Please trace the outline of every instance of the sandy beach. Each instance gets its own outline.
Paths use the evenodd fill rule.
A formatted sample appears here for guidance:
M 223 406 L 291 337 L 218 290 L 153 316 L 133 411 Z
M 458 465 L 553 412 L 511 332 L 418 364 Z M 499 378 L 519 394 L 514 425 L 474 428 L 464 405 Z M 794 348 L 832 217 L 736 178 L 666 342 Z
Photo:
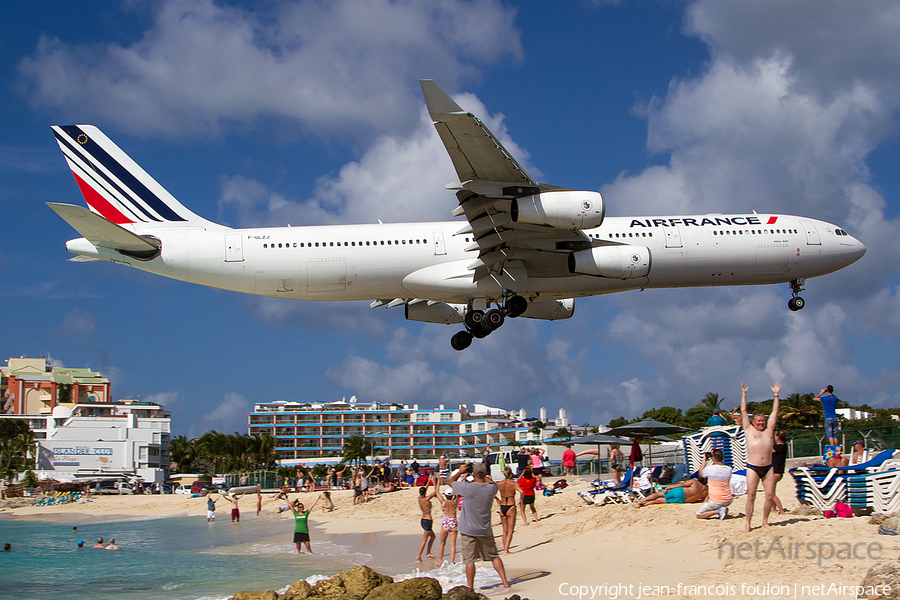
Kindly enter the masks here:
M 897 559 L 900 552 L 899 538 L 880 535 L 867 517 L 833 519 L 795 514 L 798 505 L 790 477 L 780 484 L 778 494 L 788 512 L 782 516 L 772 514 L 770 528 L 759 528 L 762 492 L 758 497 L 754 531 L 744 533 L 744 496 L 736 499 L 726 520 L 697 520 L 694 515 L 698 505 L 660 505 L 641 508 L 636 505 L 589 505 L 576 495 L 591 486 L 579 478 L 560 494 L 536 500 L 541 521 L 524 527 L 520 519 L 516 529 L 512 556 L 503 557 L 509 576 L 514 579 L 513 592 L 533 599 L 560 598 L 639 598 L 663 596 L 667 598 L 855 598 L 831 586 L 856 586 L 877 560 Z M 352 506 L 352 490 L 332 492 L 336 510 L 323 514 L 318 506 L 311 516 L 313 541 L 327 537 L 374 555 L 368 565 L 391 576 L 437 568 L 435 561 L 414 562 L 421 536 L 415 490 L 407 489 L 375 497 L 364 505 Z M 76 523 L 98 522 L 124 518 L 205 515 L 205 500 L 179 495 L 95 496 L 92 503 L 44 507 L 26 507 L 0 510 L 0 518 L 42 519 Z M 285 502 L 265 494 L 261 516 L 255 514 L 255 496 L 241 500 L 242 526 L 252 526 L 257 519 L 285 521 L 285 539 L 292 530 L 290 513 L 279 515 L 274 510 Z M 219 502 L 218 518 L 222 527 L 230 527 L 230 504 Z M 308 507 L 319 493 L 299 494 Z M 499 598 L 511 595 L 489 589 L 484 593 Z M 500 519 L 494 518 L 494 531 L 499 543 Z

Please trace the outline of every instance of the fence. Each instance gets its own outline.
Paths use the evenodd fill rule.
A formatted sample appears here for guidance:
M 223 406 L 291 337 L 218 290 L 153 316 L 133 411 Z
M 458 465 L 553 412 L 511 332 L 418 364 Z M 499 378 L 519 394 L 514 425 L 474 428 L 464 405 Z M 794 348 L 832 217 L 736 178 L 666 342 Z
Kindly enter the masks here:
M 885 426 L 842 430 L 838 432 L 839 441 L 843 448 L 844 452 L 850 452 L 852 444 L 858 440 L 863 440 L 866 448 L 870 450 L 878 451 L 886 449 L 900 449 L 900 425 Z M 824 431 L 791 435 L 788 441 L 789 458 L 809 456 L 822 456 L 827 440 Z

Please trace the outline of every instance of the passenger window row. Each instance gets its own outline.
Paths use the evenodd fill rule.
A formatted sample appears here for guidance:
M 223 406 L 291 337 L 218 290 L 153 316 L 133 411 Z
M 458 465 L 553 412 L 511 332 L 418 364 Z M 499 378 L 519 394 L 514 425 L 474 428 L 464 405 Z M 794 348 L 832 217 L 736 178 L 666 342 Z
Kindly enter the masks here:
M 374 246 L 382 245 L 380 246 L 426 244 L 428 240 L 422 239 L 408 240 L 391 240 L 348 242 L 303 242 L 299 243 L 299 248 L 326 247 L 334 247 L 335 245 L 339 247 Z M 277 243 L 264 243 L 262 248 L 298 248 L 298 243 Z
M 796 229 L 783 229 L 771 230 L 765 229 L 767 230 L 726 230 L 722 231 L 714 230 L 713 235 L 743 235 L 746 233 L 747 235 L 770 234 L 796 234 L 800 232 Z

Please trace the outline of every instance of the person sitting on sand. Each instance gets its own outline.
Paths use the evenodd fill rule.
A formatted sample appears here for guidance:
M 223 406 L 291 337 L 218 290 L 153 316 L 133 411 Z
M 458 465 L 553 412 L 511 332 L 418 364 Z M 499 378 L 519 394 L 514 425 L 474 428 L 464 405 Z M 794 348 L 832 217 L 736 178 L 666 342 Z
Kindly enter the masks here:
M 102 537 L 97 538 L 97 543 L 91 548 L 105 549 L 105 545 Z
M 120 547 L 115 544 L 115 540 L 116 539 L 112 538 L 110 540 L 110 544 L 105 547 L 106 550 L 111 550 L 115 551 L 120 550 Z
M 662 491 L 654 493 L 638 501 L 637 505 L 641 507 L 656 504 L 679 504 L 700 502 L 706 499 L 708 494 L 707 486 L 703 485 L 698 479 L 690 479 L 686 481 L 668 486 Z
M 322 507 L 323 513 L 330 512 L 334 510 L 334 504 L 332 500 L 330 491 L 325 491 L 321 494 L 320 499 L 326 500 Z
M 429 477 L 424 487 L 419 488 L 419 496 L 417 500 L 421 516 L 420 524 L 423 530 L 423 535 L 416 561 L 421 561 L 423 551 L 426 551 L 426 558 L 437 558 L 431 552 L 432 546 L 436 536 L 433 531 L 432 504 L 432 499 L 438 494 L 438 484 L 434 480 L 434 475 Z M 428 489 L 431 485 L 435 485 L 435 489 L 429 496 Z

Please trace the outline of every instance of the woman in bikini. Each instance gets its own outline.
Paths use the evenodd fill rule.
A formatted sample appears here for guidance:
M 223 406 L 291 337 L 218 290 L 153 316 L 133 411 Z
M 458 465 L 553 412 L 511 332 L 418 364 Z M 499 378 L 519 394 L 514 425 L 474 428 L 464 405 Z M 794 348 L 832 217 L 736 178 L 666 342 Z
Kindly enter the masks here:
M 516 493 L 523 494 L 522 488 L 518 485 L 514 479 L 514 473 L 508 466 L 504 471 L 505 480 L 498 483 L 498 495 L 496 498 L 500 506 L 501 517 L 500 518 L 503 532 L 501 537 L 506 556 L 512 554 L 510 548 L 516 522 Z
M 525 510 L 525 505 L 530 505 L 531 511 L 535 522 L 539 521 L 539 517 L 536 510 L 535 503 L 535 488 L 538 480 L 534 477 L 531 466 L 527 466 L 522 475 L 518 480 L 518 485 L 522 494 L 522 499 L 520 505 L 522 511 L 523 523 L 527 526 L 528 522 Z
M 450 539 L 450 565 L 455 562 L 457 536 L 458 536 L 457 528 L 458 524 L 457 513 L 458 503 L 459 497 L 453 493 L 452 488 L 448 488 L 443 491 L 442 498 L 442 513 L 441 532 L 438 551 L 438 564 L 442 563 L 445 544 L 448 538 Z

